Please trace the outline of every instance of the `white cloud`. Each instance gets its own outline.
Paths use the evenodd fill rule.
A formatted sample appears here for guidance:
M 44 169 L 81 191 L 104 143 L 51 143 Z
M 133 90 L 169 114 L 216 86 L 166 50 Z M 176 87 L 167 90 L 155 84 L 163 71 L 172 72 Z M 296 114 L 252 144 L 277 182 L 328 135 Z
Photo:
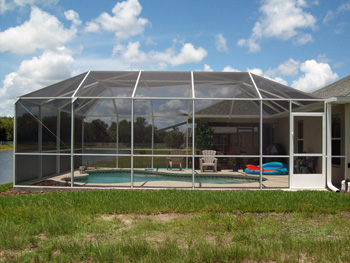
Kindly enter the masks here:
M 140 43 L 138 42 L 129 42 L 127 46 L 126 47 L 120 44 L 119 44 L 114 47 L 113 54 L 115 55 L 119 53 L 121 54 L 121 56 L 125 62 L 132 64 L 143 64 L 147 62 L 148 60 L 148 56 L 145 52 L 141 51 L 140 50 Z
M 329 84 L 335 81 L 338 77 L 337 73 L 332 72 L 332 70 L 329 64 L 322 62 L 318 63 L 316 60 L 308 60 L 301 64 L 300 69 L 305 74 L 293 82 L 292 87 L 301 90 L 305 92 L 312 92 Z
M 147 37 L 146 42 L 145 40 L 146 45 L 156 45 L 157 44 L 151 37 Z
M 182 101 L 178 100 L 170 100 L 165 103 L 160 105 L 158 114 L 162 115 L 166 115 L 173 114 L 173 115 L 178 114 L 182 114 L 186 113 L 187 108 L 185 104 Z
M 138 1 L 139 0 L 125 0 L 127 1 L 117 3 L 112 10 L 112 15 L 105 12 L 98 17 L 92 21 L 86 23 L 85 31 L 88 32 L 94 32 L 94 33 L 102 31 L 114 32 L 116 37 L 119 39 L 126 39 L 130 37 L 138 35 L 143 33 L 145 27 L 149 22 L 148 20 L 139 16 L 141 13 L 142 7 Z
M 67 20 L 72 21 L 74 25 L 79 25 L 83 22 L 79 19 L 79 14 L 73 10 L 67 10 L 69 11 L 65 11 L 64 14 Z
M 183 64 L 192 63 L 196 63 L 201 62 L 203 58 L 207 56 L 207 52 L 203 47 L 195 48 L 192 43 L 187 43 L 183 44 L 181 51 L 177 54 L 174 47 L 168 49 L 163 52 L 155 51 L 150 51 L 148 54 L 140 50 L 140 42 L 129 42 L 127 46 L 119 44 L 114 47 L 113 54 L 116 56 L 120 56 L 124 61 L 126 63 L 140 66 L 141 65 L 147 65 L 153 68 L 164 69 L 169 65 L 173 66 L 177 66 Z
M 7 115 L 12 114 L 12 107 L 11 105 L 16 97 L 22 95 L 67 78 L 71 77 L 71 68 L 74 62 L 73 57 L 69 54 L 62 52 L 45 51 L 40 57 L 34 57 L 30 60 L 23 60 L 17 71 L 6 75 L 3 81 L 3 86 L 0 90 L 0 112 Z
M 335 11 L 329 10 L 328 9 L 327 13 L 323 19 L 323 24 L 327 24 L 332 20 L 339 16 L 341 13 L 350 11 L 350 1 L 346 1 L 348 2 L 343 3 L 339 6 L 337 8 Z
M 309 13 L 305 12 L 304 8 L 308 7 L 306 1 L 298 0 L 263 0 L 263 3 L 259 10 L 262 13 L 255 24 L 250 38 L 248 39 L 240 39 L 237 43 L 238 46 L 245 46 L 249 48 L 249 52 L 257 52 L 260 50 L 259 41 L 264 38 L 274 38 L 284 41 L 297 37 L 296 44 L 303 44 L 312 41 L 312 36 L 308 34 L 302 34 L 302 29 L 316 29 L 316 18 Z
M 235 69 L 230 66 L 225 66 L 227 67 L 223 67 L 225 68 L 221 71 L 226 72 L 240 72 L 240 70 Z
M 319 54 L 317 58 L 317 61 L 325 63 L 328 63 L 332 61 L 330 58 L 328 58 L 326 54 Z
M 209 72 L 213 72 L 213 69 L 211 69 L 210 65 L 204 64 L 204 70 L 202 71 Z
M 348 1 L 344 3 L 339 6 L 338 9 L 340 12 L 346 11 L 350 11 L 350 1 Z
M 258 68 L 254 68 L 252 69 L 248 69 L 248 71 L 256 75 L 261 76 L 265 78 L 269 79 L 284 85 L 288 85 L 287 81 L 280 77 L 276 76 L 271 76 L 269 72 L 268 71 L 264 72 L 263 71 L 262 69 Z
M 42 5 L 46 6 L 53 5 L 59 2 L 57 1 L 59 0 L 0 0 L 0 14 L 3 14 L 7 12 L 7 11 L 11 11 L 15 9 L 16 8 L 22 8 L 28 5 L 32 6 L 33 5 Z
M 257 40 L 253 38 L 249 38 L 251 39 L 241 39 L 237 41 L 237 45 L 241 47 L 245 47 L 244 46 L 248 47 L 250 53 L 255 53 L 260 51 L 261 49 L 260 45 L 261 44 L 257 43 Z
M 66 17 L 73 21 L 73 25 L 70 29 L 66 29 L 60 21 L 54 16 L 39 9 L 40 8 L 33 7 L 31 12 L 30 19 L 19 26 L 15 27 L 11 27 L 0 33 L 0 52 L 10 51 L 15 54 L 30 54 L 39 49 L 45 50 L 47 49 L 54 50 L 68 42 L 74 38 L 76 34 L 76 27 L 74 23 L 78 23 L 79 19 L 78 14 L 71 10 L 66 12 Z
M 332 10 L 328 10 L 327 13 L 324 18 L 322 22 L 324 23 L 322 24 L 326 24 L 330 21 L 335 17 L 334 12 Z
M 295 60 L 291 58 L 287 61 L 286 61 L 278 66 L 278 68 L 277 68 L 279 73 L 286 76 L 294 76 L 298 74 L 298 69 L 300 65 L 300 62 Z
M 298 35 L 293 42 L 296 45 L 303 45 L 309 42 L 313 42 L 314 40 L 311 34 L 307 34 L 299 33 Z
M 200 47 L 196 49 L 191 43 L 185 43 L 182 48 L 180 52 L 181 53 L 176 54 L 174 48 L 170 48 L 168 49 L 164 52 L 159 52 L 157 51 L 151 52 L 151 57 L 158 61 L 162 61 L 173 66 L 176 66 L 182 64 L 192 63 L 196 63 L 201 62 L 203 58 L 207 56 L 207 52 L 204 48 Z
M 224 37 L 223 34 L 217 34 L 216 37 L 216 47 L 217 51 L 222 52 L 228 51 L 227 45 L 226 42 L 227 41 Z
M 264 71 L 260 68 L 246 69 L 252 73 L 288 86 L 288 82 L 281 77 L 283 76 L 293 77 L 298 78 L 292 82 L 292 87 L 306 92 L 311 92 L 323 87 L 335 81 L 338 77 L 337 73 L 333 72 L 330 66 L 326 61 L 329 61 L 325 54 L 320 54 L 318 57 L 319 63 L 315 60 L 309 60 L 302 62 L 295 60 L 292 58 L 282 63 L 275 68 Z M 223 71 L 238 71 L 228 66 L 226 66 Z M 298 77 L 301 71 L 302 76 Z
M 263 76 L 263 70 L 259 68 L 254 68 L 252 69 L 248 69 L 248 71 L 256 75 Z
M 290 59 L 284 62 L 274 69 L 270 69 L 264 73 L 267 75 L 270 76 L 282 75 L 287 76 L 294 76 L 298 74 L 299 72 L 300 62 L 290 58 Z

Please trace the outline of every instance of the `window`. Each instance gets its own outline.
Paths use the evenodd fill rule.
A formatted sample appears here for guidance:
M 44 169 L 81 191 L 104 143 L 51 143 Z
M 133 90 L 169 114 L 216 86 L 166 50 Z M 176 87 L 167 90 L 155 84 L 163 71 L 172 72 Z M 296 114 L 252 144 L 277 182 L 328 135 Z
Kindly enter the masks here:
M 341 154 L 341 122 L 340 115 L 339 113 L 337 114 L 332 114 L 332 156 L 340 156 Z M 332 165 L 340 165 L 341 158 L 332 158 Z

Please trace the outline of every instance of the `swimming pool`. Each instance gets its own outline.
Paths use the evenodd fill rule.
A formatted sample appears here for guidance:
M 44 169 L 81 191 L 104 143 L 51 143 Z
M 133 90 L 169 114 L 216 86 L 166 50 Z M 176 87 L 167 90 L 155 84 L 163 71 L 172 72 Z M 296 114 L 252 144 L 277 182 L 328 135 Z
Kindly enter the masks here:
M 88 176 L 83 176 L 75 178 L 74 181 L 78 183 L 97 184 L 130 183 L 131 179 L 130 170 L 100 170 L 98 171 L 87 171 Z M 195 183 L 210 184 L 244 184 L 248 183 L 259 182 L 259 178 L 251 176 L 239 176 L 225 175 L 209 174 L 207 175 L 195 175 Z M 158 172 L 134 171 L 134 182 L 141 182 L 164 181 L 171 181 L 192 182 L 192 174 L 174 174 Z

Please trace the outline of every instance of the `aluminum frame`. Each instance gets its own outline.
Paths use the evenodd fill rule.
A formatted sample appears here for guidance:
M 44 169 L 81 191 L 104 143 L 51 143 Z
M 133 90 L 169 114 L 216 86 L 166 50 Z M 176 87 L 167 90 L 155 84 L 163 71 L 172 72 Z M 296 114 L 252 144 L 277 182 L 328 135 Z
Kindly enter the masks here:
M 71 187 L 74 187 L 74 156 L 112 156 L 116 158 L 126 156 L 131 157 L 131 177 L 130 188 L 134 188 L 134 157 L 152 157 L 152 168 L 153 166 L 153 157 L 160 155 L 154 153 L 154 118 L 152 100 L 180 100 L 191 101 L 192 105 L 192 116 L 187 115 L 187 127 L 188 125 L 188 120 L 192 118 L 192 189 L 195 189 L 195 158 L 203 156 L 195 154 L 195 122 L 196 118 L 195 107 L 195 102 L 203 100 L 222 101 L 259 101 L 259 125 L 260 129 L 259 136 L 259 155 L 225 155 L 226 158 L 234 157 L 238 158 L 251 157 L 259 157 L 260 168 L 264 157 L 277 157 L 289 158 L 290 173 L 289 174 L 289 188 L 292 188 L 291 182 L 293 159 L 295 155 L 293 151 L 293 139 L 292 139 L 294 123 L 290 126 L 291 131 L 289 143 L 289 155 L 277 156 L 270 155 L 266 156 L 263 153 L 263 110 L 264 102 L 270 102 L 281 108 L 285 109 L 282 105 L 277 105 L 277 101 L 289 101 L 289 112 L 288 112 L 290 123 L 294 121 L 294 116 L 322 116 L 323 128 L 322 157 L 323 162 L 322 169 L 322 173 L 325 174 L 326 156 L 325 151 L 326 147 L 325 128 L 325 106 L 322 113 L 314 113 L 296 112 L 292 112 L 292 104 L 305 101 L 325 102 L 321 99 L 305 98 L 283 98 L 278 96 L 275 98 L 263 98 L 259 90 L 251 73 L 247 72 L 259 97 L 257 98 L 196 98 L 195 93 L 194 74 L 191 70 L 191 85 L 192 97 L 137 97 L 136 94 L 142 73 L 142 71 L 139 71 L 131 97 L 124 97 L 116 96 L 104 97 L 76 96 L 85 81 L 90 74 L 89 70 L 71 97 L 71 145 L 70 154 L 61 153 L 59 142 L 57 140 L 57 152 L 54 154 L 44 152 L 39 143 L 39 153 L 17 153 L 17 118 L 16 105 L 21 100 L 52 100 L 59 99 L 69 100 L 69 97 L 21 97 L 15 102 L 14 139 L 14 156 L 19 155 L 57 156 L 57 163 L 60 156 L 71 156 Z M 85 99 L 101 100 L 105 99 L 112 100 L 115 105 L 115 99 L 131 99 L 131 150 L 130 154 L 120 154 L 118 150 L 118 142 L 117 147 L 116 154 L 96 154 L 74 153 L 74 122 L 75 118 L 74 103 L 78 99 Z M 148 155 L 135 154 L 134 143 L 134 106 L 137 100 L 151 100 L 152 118 L 152 154 Z M 263 189 L 262 182 L 262 169 L 260 169 L 259 176 L 259 189 Z M 40 125 L 39 134 L 39 141 L 42 137 L 42 125 Z M 16 162 L 14 157 L 14 174 L 16 171 Z M 188 154 L 179 156 L 188 158 Z M 172 156 L 162 154 L 161 156 L 165 157 Z M 84 124 L 81 132 L 84 134 Z M 186 140 L 188 140 L 188 131 L 186 134 Z M 266 104 L 267 107 L 273 108 L 272 106 Z M 58 118 L 57 123 L 60 123 L 60 118 Z M 60 132 L 56 133 L 60 138 Z M 84 139 L 82 143 L 84 150 Z M 14 176 L 14 186 L 16 180 Z M 86 117 L 78 114 L 77 116 Z M 177 117 L 182 115 L 173 115 Z M 38 106 L 41 110 L 41 105 Z M 108 117 L 106 116 L 98 116 L 101 117 Z M 274 110 L 279 111 L 276 108 Z M 282 111 L 280 114 L 284 114 Z M 118 113 L 116 112 L 118 118 Z

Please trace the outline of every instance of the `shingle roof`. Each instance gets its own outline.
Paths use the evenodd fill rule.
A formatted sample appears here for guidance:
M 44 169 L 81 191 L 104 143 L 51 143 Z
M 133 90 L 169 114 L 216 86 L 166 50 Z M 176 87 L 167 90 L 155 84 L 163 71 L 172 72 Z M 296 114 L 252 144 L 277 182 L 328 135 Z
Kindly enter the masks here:
M 325 99 L 333 97 L 350 97 L 350 75 L 346 77 L 314 92 L 310 94 L 316 97 Z

